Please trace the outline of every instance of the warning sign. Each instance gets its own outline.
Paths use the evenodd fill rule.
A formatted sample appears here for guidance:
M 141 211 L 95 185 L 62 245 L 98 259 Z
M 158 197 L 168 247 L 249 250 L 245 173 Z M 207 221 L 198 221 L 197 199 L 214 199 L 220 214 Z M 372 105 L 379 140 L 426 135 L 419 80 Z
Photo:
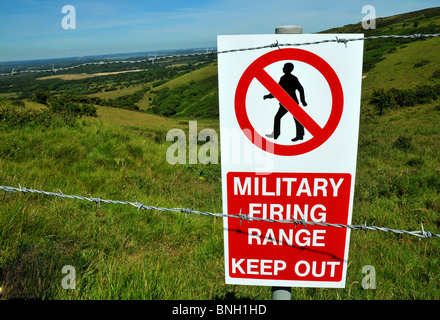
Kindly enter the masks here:
M 337 127 L 343 111 L 343 96 L 341 84 L 336 74 L 329 64 L 317 55 L 305 50 L 299 49 L 285 49 L 272 51 L 262 56 L 253 62 L 245 71 L 238 84 L 235 96 L 235 112 L 240 126 L 243 130 L 250 129 L 257 134 L 252 125 L 247 114 L 246 105 L 246 97 L 249 86 L 254 79 L 258 80 L 269 92 L 271 97 L 276 97 L 284 114 L 288 112 L 297 120 L 297 126 L 305 127 L 311 134 L 313 138 L 304 143 L 289 145 L 282 145 L 270 142 L 263 137 L 259 139 L 252 139 L 252 141 L 265 141 L 265 143 L 256 145 L 266 151 L 270 150 L 275 153 L 281 155 L 295 155 L 307 152 L 317 147 L 327 140 Z M 326 125 L 322 128 L 299 106 L 295 94 L 295 89 L 292 93 L 293 97 L 263 69 L 274 62 L 287 61 L 300 61 L 306 63 L 315 68 L 322 74 L 331 90 L 331 113 Z M 290 74 L 286 67 L 293 64 L 291 62 L 285 64 L 283 69 L 286 74 Z M 290 86 L 294 87 L 296 83 L 289 83 L 285 80 L 284 88 Z M 299 140 L 303 140 L 304 133 L 295 137 Z M 301 92 L 305 92 L 302 86 L 298 83 Z M 280 133 L 275 132 L 275 139 Z M 279 126 L 273 130 L 279 130 Z
M 361 38 L 359 34 L 331 34 L 272 35 L 218 36 L 218 51 L 246 48 L 260 48 L 222 54 L 218 55 L 223 212 L 229 215 L 245 215 L 246 219 L 224 218 L 225 278 L 227 284 L 315 287 L 344 287 L 346 278 L 350 229 L 336 228 L 327 224 L 350 225 L 352 213 L 359 123 L 363 42 L 354 40 L 347 45 L 328 42 L 329 38 Z M 271 43 L 306 43 L 323 41 L 323 43 L 305 46 L 261 48 Z M 302 223 L 285 223 L 293 219 Z
M 317 225 L 307 225 L 306 228 L 300 225 L 259 221 L 253 219 L 258 218 L 278 221 L 296 219 L 305 222 L 347 224 L 351 178 L 350 174 L 276 173 L 265 175 L 250 173 L 229 172 L 227 176 L 228 204 L 228 212 L 240 212 L 248 214 L 249 222 L 233 218 L 228 218 L 228 228 L 231 232 L 228 245 L 229 257 L 228 271 L 231 278 L 262 279 L 278 279 L 294 281 L 317 281 L 338 282 L 342 280 L 345 249 L 346 228 L 328 228 Z

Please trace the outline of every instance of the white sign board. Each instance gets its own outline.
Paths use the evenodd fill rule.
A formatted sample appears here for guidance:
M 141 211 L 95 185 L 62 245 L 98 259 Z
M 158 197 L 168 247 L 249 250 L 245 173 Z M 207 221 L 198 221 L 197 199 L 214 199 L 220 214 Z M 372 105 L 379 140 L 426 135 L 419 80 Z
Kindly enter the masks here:
M 229 215 L 247 215 L 248 221 L 232 218 L 224 218 L 225 274 L 226 284 L 262 285 L 300 287 L 345 287 L 350 229 L 317 225 L 300 225 L 254 220 L 258 218 L 277 220 L 297 219 L 309 222 L 351 224 L 358 137 L 362 71 L 363 40 L 344 43 L 333 42 L 296 46 L 279 46 L 218 54 L 223 212 Z M 362 38 L 363 34 L 276 34 L 269 35 L 218 36 L 218 51 L 262 47 L 271 44 L 291 44 L 354 38 Z

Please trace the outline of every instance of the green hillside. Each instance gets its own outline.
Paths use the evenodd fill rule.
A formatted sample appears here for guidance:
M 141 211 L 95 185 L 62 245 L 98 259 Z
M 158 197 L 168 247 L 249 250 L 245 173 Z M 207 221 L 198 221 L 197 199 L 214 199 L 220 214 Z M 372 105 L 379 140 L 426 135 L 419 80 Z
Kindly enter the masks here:
M 363 29 L 361 22 L 327 30 L 321 33 L 363 33 L 367 36 L 388 35 L 398 35 L 427 34 L 440 33 L 440 7 L 437 7 L 388 17 L 376 18 L 376 29 Z M 364 63 L 363 68 L 364 72 L 367 72 L 375 66 L 377 62 L 383 60 L 385 55 L 392 52 L 397 48 L 413 41 L 410 39 L 391 39 L 370 40 L 365 43 Z
M 214 212 L 222 212 L 220 164 L 169 164 L 165 156 L 172 142 L 166 140 L 168 131 L 177 127 L 188 133 L 188 119 L 197 119 L 197 129 L 212 128 L 218 132 L 217 67 L 213 57 L 190 60 L 176 60 L 150 65 L 142 71 L 109 75 L 95 75 L 101 70 L 89 68 L 87 78 L 74 75 L 37 80 L 34 75 L 20 75 L 0 80 L 0 185 L 29 188 L 95 198 L 132 201 L 160 207 L 193 209 Z M 126 205 L 97 203 L 18 192 L 10 193 L 0 191 L 0 299 L 152 299 L 271 299 L 271 287 L 233 286 L 224 284 L 223 220 L 205 216 L 137 209 Z M 408 230 L 428 230 L 440 235 L 440 160 L 439 37 L 425 40 L 370 40 L 365 42 L 365 58 L 356 180 L 352 223 Z M 293 288 L 293 299 L 360 300 L 375 299 L 379 300 L 440 299 L 440 239 L 426 239 L 377 231 L 353 231 L 351 235 L 346 289 Z M 368 31 L 366 35 L 439 32 L 440 8 L 435 8 L 378 19 L 377 29 Z M 377 277 L 376 290 L 364 290 L 361 285 L 363 277 L 362 268 L 367 265 L 374 266 Z M 76 268 L 76 289 L 66 291 L 61 285 L 64 275 L 61 271 L 66 264 Z M 324 32 L 362 32 L 358 23 Z
M 383 60 L 377 63 L 375 67 L 364 73 L 363 88 L 364 97 L 370 95 L 373 89 L 379 87 L 386 89 L 396 88 L 401 89 L 408 89 L 423 85 L 434 86 L 440 84 L 440 55 L 438 54 L 440 49 L 440 37 L 435 38 L 430 38 L 423 41 L 416 41 L 397 47 L 389 53 L 384 55 Z
M 150 91 L 150 97 L 152 97 L 151 110 L 153 113 L 166 116 L 173 116 L 181 118 L 218 118 L 219 111 L 218 104 L 217 63 L 213 63 L 205 67 L 192 72 L 187 73 L 183 75 L 173 79 Z

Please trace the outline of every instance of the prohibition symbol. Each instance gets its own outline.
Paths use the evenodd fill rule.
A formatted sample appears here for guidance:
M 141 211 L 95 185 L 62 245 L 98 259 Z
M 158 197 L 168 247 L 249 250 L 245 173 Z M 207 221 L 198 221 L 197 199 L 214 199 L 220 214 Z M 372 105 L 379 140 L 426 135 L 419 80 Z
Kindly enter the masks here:
M 265 54 L 254 61 L 244 72 L 238 83 L 235 96 L 235 114 L 240 127 L 246 136 L 251 142 L 264 151 L 283 156 L 291 156 L 303 154 L 309 152 L 322 145 L 333 133 L 336 129 L 342 116 L 344 101 L 342 86 L 336 73 L 330 65 L 323 59 L 314 53 L 302 49 L 288 48 L 290 49 L 275 50 Z M 326 124 L 321 128 L 293 99 L 264 69 L 264 68 L 273 63 L 286 60 L 303 62 L 313 67 L 320 72 L 327 82 L 331 92 L 332 101 L 331 112 Z M 252 125 L 249 119 L 246 108 L 246 98 L 249 87 L 254 78 L 258 80 L 308 131 L 314 137 L 300 144 L 288 145 L 278 144 L 268 140 L 257 132 Z

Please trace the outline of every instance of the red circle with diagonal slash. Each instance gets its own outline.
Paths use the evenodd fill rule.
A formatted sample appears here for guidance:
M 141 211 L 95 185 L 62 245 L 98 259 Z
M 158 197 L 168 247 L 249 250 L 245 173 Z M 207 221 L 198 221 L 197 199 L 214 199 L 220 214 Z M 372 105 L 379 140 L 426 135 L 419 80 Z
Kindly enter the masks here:
M 311 151 L 323 144 L 333 133 L 337 127 L 342 115 L 344 100 L 342 86 L 336 73 L 328 63 L 316 54 L 305 50 L 293 48 L 275 50 L 265 54 L 254 61 L 244 72 L 238 83 L 235 96 L 235 111 L 238 123 L 248 139 L 258 147 L 265 151 L 278 155 L 287 156 L 300 155 Z M 319 71 L 326 80 L 331 90 L 332 102 L 331 112 L 328 120 L 323 129 L 292 99 L 264 69 L 264 68 L 273 63 L 286 60 L 303 62 L 313 67 Z M 290 145 L 276 144 L 263 137 L 255 130 L 250 122 L 246 109 L 246 97 L 250 84 L 255 78 L 274 95 L 277 100 L 314 136 L 310 139 L 300 144 Z

